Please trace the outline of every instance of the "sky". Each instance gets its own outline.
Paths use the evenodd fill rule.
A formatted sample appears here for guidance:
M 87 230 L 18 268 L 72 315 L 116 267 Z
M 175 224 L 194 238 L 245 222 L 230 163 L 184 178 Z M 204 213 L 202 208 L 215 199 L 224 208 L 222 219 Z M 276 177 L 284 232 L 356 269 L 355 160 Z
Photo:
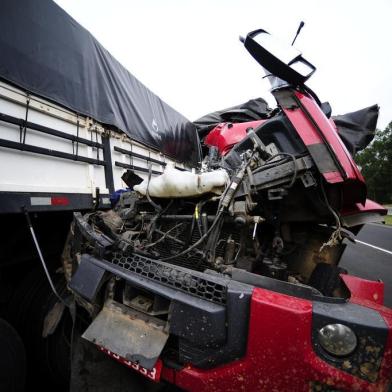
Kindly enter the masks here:
M 317 94 L 322 101 L 329 101 L 335 114 L 344 114 L 377 103 L 381 107 L 378 128 L 384 128 L 392 119 L 392 51 L 390 47 L 392 32 L 390 26 L 392 15 L 392 0 L 386 0 L 323 0 L 268 0 L 77 0 L 55 0 L 58 4 L 83 26 L 91 32 L 105 48 L 145 85 L 166 102 L 189 119 L 194 120 L 210 112 L 239 104 L 255 97 L 263 97 L 274 108 L 274 99 L 269 92 L 269 85 L 260 67 L 239 41 L 238 37 L 258 28 L 263 28 L 284 42 L 291 43 L 300 21 L 304 21 L 305 25 L 295 45 L 311 63 L 317 67 L 317 71 L 307 83 Z

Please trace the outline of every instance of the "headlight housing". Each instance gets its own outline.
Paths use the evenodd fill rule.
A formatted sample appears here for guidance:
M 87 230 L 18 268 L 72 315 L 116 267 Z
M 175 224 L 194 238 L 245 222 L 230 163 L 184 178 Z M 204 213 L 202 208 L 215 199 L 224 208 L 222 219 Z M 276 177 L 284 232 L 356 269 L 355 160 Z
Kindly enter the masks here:
M 329 354 L 339 357 L 347 356 L 353 352 L 357 346 L 357 338 L 355 334 L 352 329 L 345 325 L 336 323 L 337 324 L 328 324 L 319 329 L 318 334 L 318 339 L 322 348 Z

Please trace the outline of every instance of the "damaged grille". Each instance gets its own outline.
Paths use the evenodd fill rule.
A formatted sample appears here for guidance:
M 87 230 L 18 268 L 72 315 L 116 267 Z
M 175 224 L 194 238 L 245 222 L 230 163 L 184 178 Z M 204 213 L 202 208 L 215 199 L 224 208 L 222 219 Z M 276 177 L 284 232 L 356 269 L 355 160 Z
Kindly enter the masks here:
M 176 266 L 153 260 L 143 256 L 135 254 L 126 256 L 119 252 L 115 252 L 112 259 L 112 263 L 124 269 L 164 285 L 197 297 L 220 304 L 225 304 L 227 288 L 223 279 L 215 278 L 212 276 L 207 278 L 206 274 L 202 274 L 195 272 L 188 272 Z
M 188 242 L 188 246 L 192 245 L 200 239 L 200 234 L 196 227 L 193 231 L 189 239 L 190 228 L 191 224 L 185 224 L 179 229 L 171 231 L 176 222 L 162 222 L 160 229 L 160 233 L 154 233 L 152 240 L 152 242 L 159 240 L 165 232 L 170 232 L 170 236 L 150 249 L 150 251 L 155 259 L 158 254 L 160 259 L 172 256 L 179 253 L 184 250 L 184 244 Z M 199 247 L 189 253 L 170 261 L 171 264 L 177 265 L 201 272 L 210 267 L 205 258 L 202 244 Z M 236 243 L 240 243 L 240 233 L 237 231 L 233 231 L 230 226 L 225 224 L 220 231 L 215 252 L 216 256 L 224 257 L 225 247 L 227 239 L 231 237 Z
M 184 224 L 181 228 L 170 232 L 170 237 L 165 238 L 165 240 L 160 242 L 155 246 L 151 248 L 151 254 L 155 253 L 155 259 L 159 254 L 159 258 L 164 258 L 172 256 L 181 252 L 187 242 L 189 236 L 190 224 Z M 193 251 L 192 251 L 182 257 L 180 257 L 171 261 L 172 264 L 179 265 L 199 271 L 205 270 L 208 266 L 208 265 L 201 251 L 199 254 L 198 249 Z M 160 229 L 160 233 L 154 233 L 152 240 L 153 243 L 161 238 L 163 234 L 170 231 L 177 222 L 162 222 Z M 196 229 L 195 229 L 189 239 L 189 246 L 200 239 L 200 235 Z

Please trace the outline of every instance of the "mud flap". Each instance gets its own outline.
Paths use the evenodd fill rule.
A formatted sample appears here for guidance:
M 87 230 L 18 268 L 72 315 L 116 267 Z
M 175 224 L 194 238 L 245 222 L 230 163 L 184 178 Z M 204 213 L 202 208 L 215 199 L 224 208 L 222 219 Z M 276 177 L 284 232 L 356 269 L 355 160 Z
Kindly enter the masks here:
M 132 362 L 136 362 L 141 366 L 147 369 L 153 368 L 163 349 L 169 336 L 166 322 L 162 320 L 144 314 L 112 300 L 108 300 L 101 311 L 84 333 L 82 337 L 93 343 L 106 349 Z

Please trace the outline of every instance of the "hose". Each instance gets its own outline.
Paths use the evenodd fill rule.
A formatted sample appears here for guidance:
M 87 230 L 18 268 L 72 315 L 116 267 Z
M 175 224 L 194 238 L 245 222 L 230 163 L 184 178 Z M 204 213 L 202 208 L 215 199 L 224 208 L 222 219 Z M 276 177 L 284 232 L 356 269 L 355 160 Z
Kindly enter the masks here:
M 43 268 L 50 286 L 54 294 L 57 298 L 65 307 L 69 307 L 69 306 L 65 301 L 59 294 L 56 289 L 54 285 L 50 275 L 46 264 L 34 230 L 29 214 L 26 208 L 23 208 L 24 212 L 29 228 L 31 235 L 41 262 Z
M 195 243 L 185 250 L 175 255 L 161 259 L 159 260 L 164 261 L 166 261 L 171 260 L 184 255 L 188 253 L 193 249 L 202 243 L 212 231 L 220 220 L 222 216 L 223 212 L 222 210 L 217 214 L 216 218 L 206 233 L 196 242 Z

